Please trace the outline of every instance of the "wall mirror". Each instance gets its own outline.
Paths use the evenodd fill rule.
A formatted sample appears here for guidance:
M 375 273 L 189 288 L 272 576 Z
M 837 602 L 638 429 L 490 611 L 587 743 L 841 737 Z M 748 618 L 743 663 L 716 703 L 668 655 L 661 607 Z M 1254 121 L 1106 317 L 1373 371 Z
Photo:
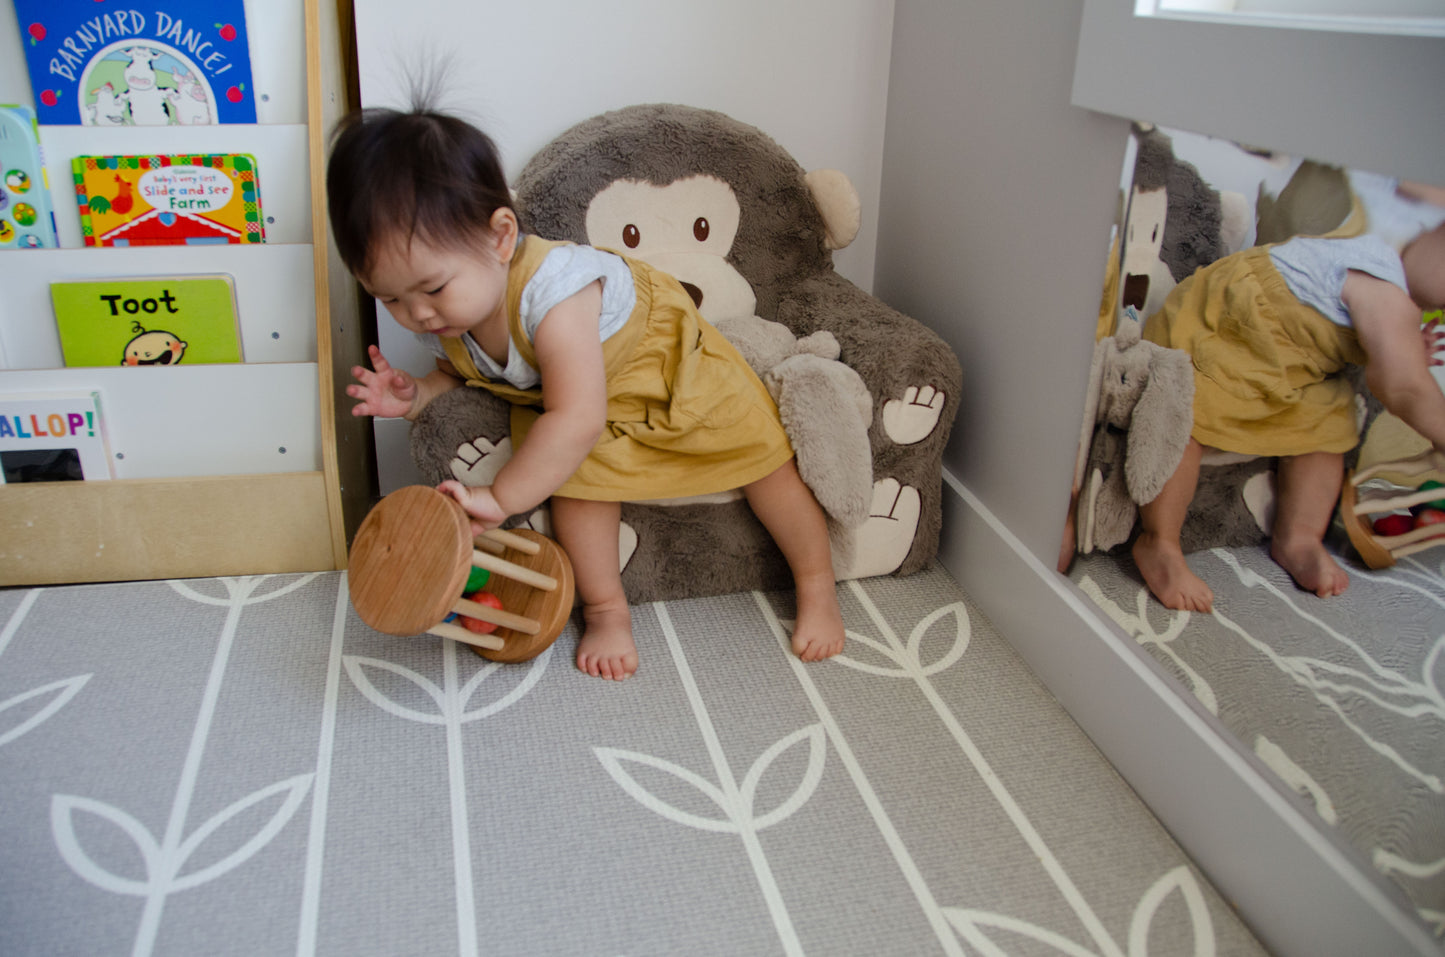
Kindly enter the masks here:
M 1171 474 L 1191 415 L 1178 379 L 1194 380 L 1188 354 L 1137 341 L 1139 329 L 1195 271 L 1263 244 L 1281 244 L 1298 235 L 1365 236 L 1390 252 L 1445 221 L 1445 200 L 1389 176 L 1147 123 L 1132 125 L 1097 323 L 1089 405 L 1081 430 L 1076 499 L 1060 560 L 1072 582 L 1176 679 L 1179 693 L 1189 696 L 1311 808 L 1320 826 L 1354 848 L 1433 935 L 1445 934 L 1445 683 L 1445 535 L 1430 524 L 1445 521 L 1445 474 L 1402 472 L 1386 467 L 1428 451 L 1429 443 L 1389 413 L 1353 378 L 1349 396 L 1363 442 L 1345 458 L 1358 475 L 1383 474 L 1361 485 L 1361 496 L 1409 496 L 1422 486 L 1424 500 L 1360 516 L 1358 525 L 1395 554 L 1367 564 L 1337 514 L 1324 544 L 1349 577 L 1345 593 L 1324 599 L 1301 589 L 1270 555 L 1269 533 L 1276 505 L 1277 458 L 1207 450 L 1182 538 L 1190 567 L 1214 592 L 1213 614 L 1168 609 L 1151 595 L 1131 556 L 1140 489 L 1149 488 L 1149 473 Z M 1421 309 L 1422 342 L 1432 342 L 1440 311 Z M 1436 498 L 1428 497 L 1432 482 L 1443 483 Z M 1445 367 L 1432 373 L 1445 386 Z

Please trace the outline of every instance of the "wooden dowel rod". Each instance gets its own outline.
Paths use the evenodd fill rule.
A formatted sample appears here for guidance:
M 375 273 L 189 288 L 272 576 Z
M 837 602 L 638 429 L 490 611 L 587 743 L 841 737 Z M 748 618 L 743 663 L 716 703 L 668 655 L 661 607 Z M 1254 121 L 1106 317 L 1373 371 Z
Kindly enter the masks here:
M 456 613 L 529 635 L 536 635 L 540 630 L 540 623 L 529 618 L 466 599 L 458 599 L 452 610 Z
M 559 586 L 556 579 L 478 550 L 474 550 L 472 563 L 475 567 L 482 568 L 518 582 L 547 591 L 554 591 Z
M 484 536 L 480 535 L 475 538 L 473 543 L 476 548 L 487 552 L 494 555 L 501 556 L 506 550 L 506 546 L 499 543 Z
M 1434 537 L 1413 543 L 1396 549 L 1392 549 L 1390 553 L 1395 558 L 1400 558 L 1423 551 L 1433 547 L 1437 547 L 1442 544 L 1438 537 Z
M 429 634 L 496 651 L 505 649 L 505 641 L 492 635 L 485 635 L 472 632 L 464 627 L 450 623 L 443 622 L 427 630 Z
M 479 537 L 487 539 L 502 546 L 519 550 L 528 555 L 538 555 L 541 550 L 541 545 L 536 542 L 502 529 L 491 529 L 484 532 Z
M 1376 490 L 1368 490 L 1359 496 L 1354 512 L 1361 515 L 1409 508 L 1413 506 L 1445 497 L 1445 489 L 1433 488 L 1427 490 L 1383 492 Z

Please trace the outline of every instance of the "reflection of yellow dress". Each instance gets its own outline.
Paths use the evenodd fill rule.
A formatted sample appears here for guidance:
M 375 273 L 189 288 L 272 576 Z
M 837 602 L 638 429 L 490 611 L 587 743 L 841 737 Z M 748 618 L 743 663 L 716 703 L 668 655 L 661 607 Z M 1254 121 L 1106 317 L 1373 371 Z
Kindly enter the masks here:
M 697 313 L 692 301 L 676 280 L 640 261 L 625 259 L 632 272 L 638 301 L 624 326 L 602 343 L 608 391 L 606 428 L 587 458 L 555 494 L 590 500 L 625 501 L 698 495 L 738 488 L 769 475 L 793 456 L 776 407 L 765 387 L 733 346 Z M 523 390 L 481 376 L 460 338 L 443 338 L 449 359 L 470 386 L 482 387 L 512 402 L 511 431 L 514 444 L 520 445 L 541 411 L 541 390 Z M 522 240 L 508 272 L 507 305 L 511 336 L 523 358 L 536 368 L 536 354 L 521 325 L 520 304 L 522 293 L 549 250 L 560 244 L 528 236 Z
M 1364 364 L 1365 354 L 1354 331 L 1339 325 L 1296 298 L 1270 259 L 1268 246 L 1256 246 L 1224 258 L 1195 272 L 1171 292 L 1162 308 L 1147 320 L 1142 333 L 1147 340 L 1190 353 L 1195 371 L 1194 438 L 1204 444 L 1228 451 L 1267 456 L 1350 451 L 1358 441 L 1353 388 L 1341 373 L 1345 364 Z

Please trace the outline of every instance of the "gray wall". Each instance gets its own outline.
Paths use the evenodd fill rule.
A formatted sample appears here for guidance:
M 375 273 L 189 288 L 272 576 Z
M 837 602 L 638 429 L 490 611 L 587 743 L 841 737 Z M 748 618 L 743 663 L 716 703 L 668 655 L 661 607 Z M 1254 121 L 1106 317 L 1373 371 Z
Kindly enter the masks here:
M 957 353 L 964 371 L 964 396 L 944 465 L 1034 553 L 1052 566 L 1061 540 L 1097 313 L 1129 123 L 1069 104 L 1083 0 L 897 0 L 888 104 L 875 291 L 881 298 L 939 331 Z

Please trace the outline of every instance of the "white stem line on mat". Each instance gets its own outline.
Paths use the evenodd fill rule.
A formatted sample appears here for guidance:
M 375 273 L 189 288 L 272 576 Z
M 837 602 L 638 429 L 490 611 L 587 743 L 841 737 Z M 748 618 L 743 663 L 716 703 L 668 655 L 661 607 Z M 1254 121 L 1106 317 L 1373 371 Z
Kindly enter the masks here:
M 327 665 L 315 783 L 313 790 L 311 815 L 297 946 L 297 957 L 312 957 L 316 953 L 327 820 L 342 667 L 342 657 L 349 600 L 348 578 L 343 571 L 338 578 L 338 588 Z
M 40 594 L 41 589 L 37 588 L 29 591 L 12 614 L 4 629 L 0 631 L 0 654 L 3 654 Z
M 462 740 L 465 700 L 461 693 L 456 641 L 442 641 L 443 652 L 445 723 L 453 840 L 453 856 L 458 929 L 458 952 L 461 957 L 475 957 L 478 953 L 478 942 L 471 843 L 466 791 L 466 780 Z
M 1123 951 L 1114 940 L 1016 801 L 1012 797 L 981 751 L 925 676 L 916 675 L 915 682 L 999 805 L 1093 938 L 1101 954 L 1117 957 L 1124 957 Z M 865 609 L 877 628 L 895 648 L 902 648 L 902 644 L 883 615 L 856 581 L 849 581 L 850 589 Z
M 656 613 L 716 772 L 719 783 L 731 807 L 741 807 L 740 791 L 689 665 L 664 602 L 655 602 L 652 607 Z M 739 814 L 739 832 L 785 951 L 788 955 L 802 955 L 804 950 L 793 926 L 780 890 L 769 866 L 751 817 L 744 821 Z
M 923 910 L 943 950 L 953 957 L 964 957 L 964 951 L 922 874 L 888 815 L 826 703 L 808 673 L 808 667 L 792 652 L 788 635 L 764 594 L 755 590 L 753 595 L 800 684 L 824 727 L 830 741 L 874 820 L 876 826 Z

